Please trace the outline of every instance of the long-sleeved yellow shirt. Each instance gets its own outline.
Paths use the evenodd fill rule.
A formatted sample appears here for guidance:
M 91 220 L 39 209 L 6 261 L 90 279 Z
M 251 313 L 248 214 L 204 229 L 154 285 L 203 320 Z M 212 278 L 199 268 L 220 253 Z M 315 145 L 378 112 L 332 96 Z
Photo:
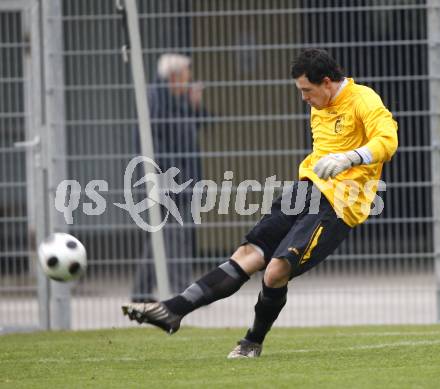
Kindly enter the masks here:
M 338 215 L 343 218 L 345 223 L 353 227 L 365 221 L 369 215 L 370 206 L 374 199 L 377 187 L 374 183 L 380 179 L 383 163 L 390 160 L 398 147 L 397 130 L 397 124 L 393 119 L 391 114 L 384 105 L 381 99 L 375 91 L 368 87 L 356 84 L 352 79 L 348 79 L 348 83 L 327 108 L 319 110 L 312 108 L 311 115 L 311 124 L 313 140 L 313 151 L 301 163 L 299 169 L 299 179 L 307 178 L 313 181 L 330 202 Z M 353 167 L 339 174 L 335 178 L 327 180 L 320 179 L 312 170 L 319 159 L 330 153 L 341 153 L 356 149 L 363 146 L 367 147 L 372 157 L 371 163 Z

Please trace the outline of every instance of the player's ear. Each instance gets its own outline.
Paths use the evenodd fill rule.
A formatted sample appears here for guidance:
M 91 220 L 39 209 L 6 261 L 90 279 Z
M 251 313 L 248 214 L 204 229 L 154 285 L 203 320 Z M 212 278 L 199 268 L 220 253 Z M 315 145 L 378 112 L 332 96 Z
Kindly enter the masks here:
M 326 77 L 323 78 L 322 85 L 324 85 L 326 87 L 330 87 L 332 82 L 332 80 L 330 78 L 326 76 Z

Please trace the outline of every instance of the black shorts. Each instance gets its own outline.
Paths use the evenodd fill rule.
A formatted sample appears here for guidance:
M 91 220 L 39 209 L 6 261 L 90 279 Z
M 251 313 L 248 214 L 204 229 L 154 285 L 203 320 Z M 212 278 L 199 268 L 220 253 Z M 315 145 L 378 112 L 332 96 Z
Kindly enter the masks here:
M 333 208 L 325 197 L 311 181 L 298 181 L 293 184 L 290 191 L 277 198 L 272 204 L 270 214 L 264 215 L 247 235 L 244 244 L 251 243 L 260 247 L 264 253 L 266 264 L 273 258 L 280 258 L 287 259 L 292 267 L 291 278 L 298 276 L 314 267 L 332 253 L 348 235 L 351 229 L 342 219 L 337 216 Z

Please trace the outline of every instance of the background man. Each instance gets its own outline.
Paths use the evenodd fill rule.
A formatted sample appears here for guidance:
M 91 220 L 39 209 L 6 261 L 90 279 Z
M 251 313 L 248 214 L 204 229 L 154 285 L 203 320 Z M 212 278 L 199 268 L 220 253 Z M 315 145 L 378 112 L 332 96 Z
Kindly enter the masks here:
M 202 103 L 203 87 L 201 83 L 192 83 L 191 59 L 183 54 L 164 54 L 159 58 L 157 66 L 157 75 L 150 89 L 148 97 L 156 161 L 163 172 L 172 167 L 176 167 L 181 171 L 175 178 L 180 184 L 190 179 L 194 182 L 199 180 L 201 175 L 201 163 L 198 155 L 199 151 L 198 133 L 201 125 L 200 118 L 207 115 Z M 192 184 L 184 193 L 180 193 L 173 198 L 178 208 L 184 222 L 184 226 L 166 224 L 164 231 L 164 235 L 171 289 L 175 292 L 182 290 L 191 280 L 191 260 L 195 255 L 195 230 L 192 223 L 190 204 Z M 144 248 L 143 256 L 146 262 L 141 263 L 136 272 L 133 290 L 132 301 L 141 302 L 154 300 L 153 292 L 156 282 L 153 265 L 151 262 L 152 252 L 150 243 L 148 239 Z M 139 141 L 137 136 L 137 152 L 140 152 Z

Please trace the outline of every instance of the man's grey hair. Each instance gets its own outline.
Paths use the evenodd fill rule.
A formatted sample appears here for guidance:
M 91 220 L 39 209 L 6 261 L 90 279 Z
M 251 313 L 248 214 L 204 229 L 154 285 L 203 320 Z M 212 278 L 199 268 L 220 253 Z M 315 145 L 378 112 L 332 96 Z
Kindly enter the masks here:
M 158 74 L 162 79 L 168 79 L 173 73 L 177 73 L 181 72 L 185 68 L 191 66 L 191 61 L 190 57 L 184 55 L 178 54 L 164 54 L 159 57 L 157 68 Z

